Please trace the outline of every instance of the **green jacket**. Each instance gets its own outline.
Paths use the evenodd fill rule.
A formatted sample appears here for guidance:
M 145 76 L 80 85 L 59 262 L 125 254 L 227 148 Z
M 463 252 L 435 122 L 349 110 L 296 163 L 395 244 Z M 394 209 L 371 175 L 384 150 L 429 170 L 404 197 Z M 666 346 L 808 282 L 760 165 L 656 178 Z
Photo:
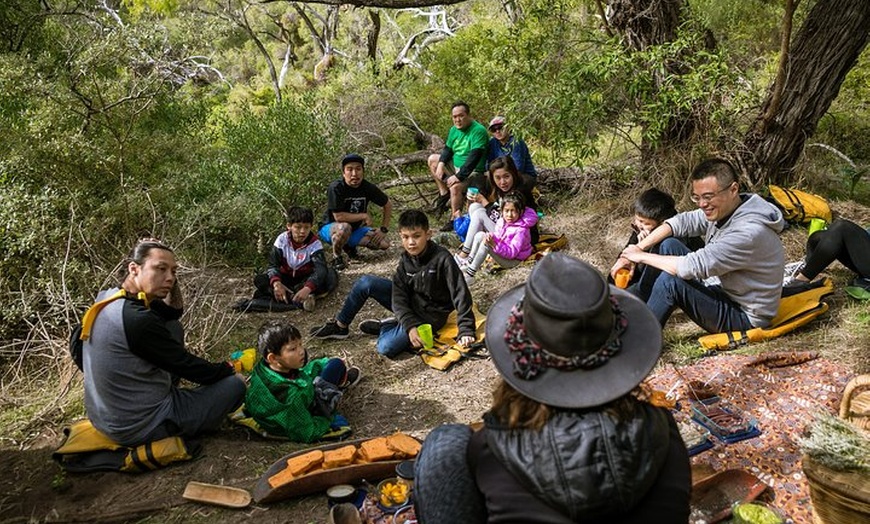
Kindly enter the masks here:
M 270 369 L 264 359 L 260 360 L 252 372 L 245 402 L 245 410 L 267 432 L 274 435 L 285 436 L 293 441 L 309 443 L 320 439 L 329 429 L 332 419 L 312 414 L 310 410 L 314 401 L 314 378 L 318 376 L 329 359 L 326 357 L 310 361 L 300 370 L 297 378 L 289 379 Z

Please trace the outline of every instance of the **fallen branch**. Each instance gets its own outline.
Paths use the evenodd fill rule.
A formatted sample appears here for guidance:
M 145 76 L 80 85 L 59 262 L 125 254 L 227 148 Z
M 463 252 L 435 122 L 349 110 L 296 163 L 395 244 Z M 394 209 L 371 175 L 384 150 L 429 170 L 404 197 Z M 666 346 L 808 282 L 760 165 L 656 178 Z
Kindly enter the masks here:
M 387 189 L 397 187 L 409 186 L 412 185 L 417 186 L 421 184 L 432 184 L 434 190 L 434 184 L 432 178 L 427 176 L 411 178 L 412 177 L 403 176 L 402 177 L 380 184 L 381 189 Z
M 394 166 L 405 166 L 417 163 L 426 163 L 428 159 L 428 156 L 432 154 L 432 151 L 423 150 L 407 154 L 389 158 L 382 162 Z M 379 162 L 375 162 L 377 165 Z

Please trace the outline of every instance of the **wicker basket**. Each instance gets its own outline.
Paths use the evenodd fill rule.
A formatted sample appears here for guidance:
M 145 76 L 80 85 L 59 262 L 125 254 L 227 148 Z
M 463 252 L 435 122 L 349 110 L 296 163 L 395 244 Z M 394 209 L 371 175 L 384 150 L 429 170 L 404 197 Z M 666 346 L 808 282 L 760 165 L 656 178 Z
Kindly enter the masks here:
M 865 374 L 855 377 L 846 385 L 840 407 L 840 418 L 848 421 L 857 427 L 865 431 L 870 430 L 870 375 Z
M 818 524 L 853 524 L 870 522 L 870 475 L 853 472 L 844 472 L 831 469 L 815 461 L 807 455 L 802 458 L 802 466 L 809 485 L 813 509 L 813 523 Z M 846 385 L 840 407 L 840 417 L 862 430 L 870 431 L 870 375 L 861 375 L 854 378 Z
M 809 485 L 813 511 L 813 523 L 818 524 L 854 524 L 870 522 L 870 476 L 852 472 L 839 472 L 826 467 L 814 461 L 805 454 L 802 459 L 802 466 Z

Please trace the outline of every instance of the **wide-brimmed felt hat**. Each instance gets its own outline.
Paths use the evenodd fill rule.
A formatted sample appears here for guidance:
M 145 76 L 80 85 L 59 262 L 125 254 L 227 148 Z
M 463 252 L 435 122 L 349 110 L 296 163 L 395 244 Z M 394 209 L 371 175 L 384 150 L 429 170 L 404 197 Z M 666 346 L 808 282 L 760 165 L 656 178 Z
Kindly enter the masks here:
M 627 394 L 648 375 L 660 356 L 662 343 L 661 326 L 644 302 L 624 290 L 608 285 L 601 273 L 587 263 L 560 253 L 554 253 L 547 256 L 536 265 L 526 283 L 512 288 L 499 297 L 487 313 L 486 343 L 499 372 L 507 383 L 527 397 L 548 405 L 565 408 L 583 408 L 601 405 Z

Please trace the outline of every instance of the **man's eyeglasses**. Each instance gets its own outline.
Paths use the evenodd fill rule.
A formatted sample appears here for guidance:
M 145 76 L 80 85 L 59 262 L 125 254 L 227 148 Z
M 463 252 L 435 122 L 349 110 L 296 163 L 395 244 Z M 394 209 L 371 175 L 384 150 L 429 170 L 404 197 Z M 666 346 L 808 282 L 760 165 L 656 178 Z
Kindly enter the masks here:
M 494 133 L 495 132 L 501 131 L 503 129 L 504 125 L 495 125 L 490 127 L 490 131 Z
M 718 195 L 730 189 L 733 184 L 733 182 L 726 187 L 718 191 L 711 193 L 707 193 L 700 195 L 696 195 L 694 194 L 689 197 L 691 201 L 696 204 L 705 203 L 709 203 L 714 198 Z

